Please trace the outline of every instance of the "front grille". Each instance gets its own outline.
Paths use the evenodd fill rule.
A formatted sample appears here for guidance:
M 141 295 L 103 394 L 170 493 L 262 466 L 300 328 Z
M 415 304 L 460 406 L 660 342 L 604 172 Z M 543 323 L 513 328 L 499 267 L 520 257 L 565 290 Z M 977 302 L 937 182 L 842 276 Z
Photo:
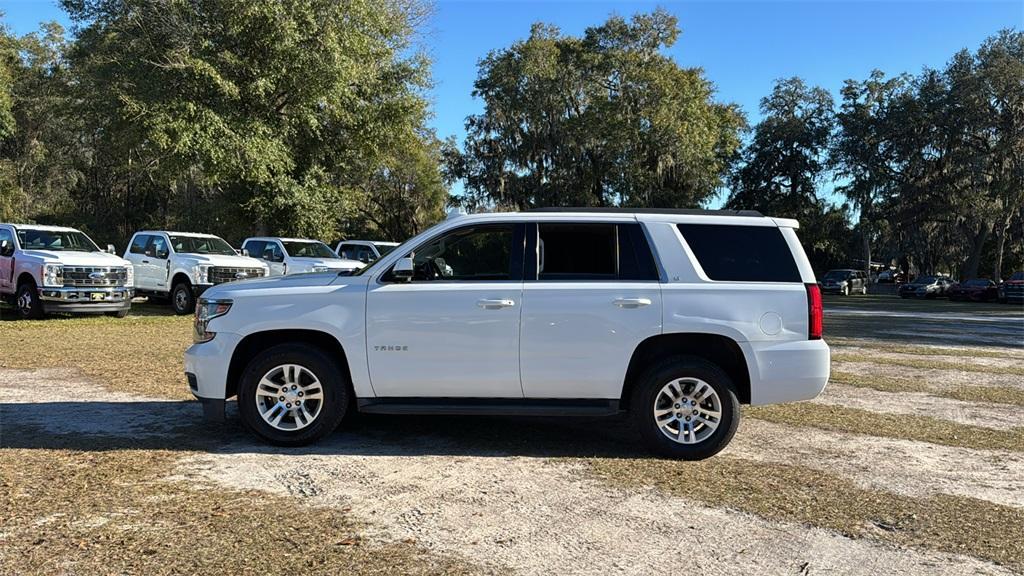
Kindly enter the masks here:
M 1012 284 L 1014 285 L 1009 285 L 1005 287 L 1005 293 L 1009 295 L 1024 295 L 1024 284 L 1020 285 Z
M 127 282 L 127 273 L 125 268 L 121 267 L 74 267 L 64 266 L 63 272 L 64 285 L 75 287 L 111 287 L 124 286 Z
M 263 277 L 264 273 L 264 268 L 232 267 L 212 267 L 209 272 L 209 281 L 213 284 L 217 284 L 247 278 Z

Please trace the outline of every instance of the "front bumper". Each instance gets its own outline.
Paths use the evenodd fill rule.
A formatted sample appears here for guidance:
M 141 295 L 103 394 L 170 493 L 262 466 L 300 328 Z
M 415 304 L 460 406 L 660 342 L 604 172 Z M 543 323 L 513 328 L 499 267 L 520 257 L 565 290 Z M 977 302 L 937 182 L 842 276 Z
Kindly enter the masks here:
M 49 312 L 115 312 L 130 309 L 134 289 L 129 287 L 73 287 L 67 286 L 58 288 L 50 287 L 39 288 L 38 292 L 44 311 Z
M 227 387 L 227 377 L 232 356 L 238 344 L 241 340 L 241 336 L 234 333 L 218 332 L 212 341 L 194 344 L 185 351 L 184 366 L 190 392 L 204 404 L 204 414 L 208 420 L 222 420 Z
M 823 293 L 833 293 L 837 294 L 842 293 L 844 287 L 837 285 L 821 285 L 820 288 Z

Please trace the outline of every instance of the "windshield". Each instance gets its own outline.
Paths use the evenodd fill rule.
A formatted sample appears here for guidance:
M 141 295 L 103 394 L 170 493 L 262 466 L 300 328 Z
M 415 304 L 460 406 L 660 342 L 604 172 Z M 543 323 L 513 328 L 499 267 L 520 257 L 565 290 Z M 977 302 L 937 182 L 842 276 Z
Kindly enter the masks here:
M 397 245 L 384 244 L 378 243 L 374 243 L 374 245 L 377 249 L 381 257 L 385 255 L 397 248 Z
M 20 245 L 23 250 L 71 251 L 76 252 L 98 252 L 99 248 L 83 233 L 76 231 L 51 231 L 35 229 L 23 229 L 19 228 L 17 232 Z
M 823 279 L 834 280 L 842 280 L 847 278 L 851 275 L 850 271 L 842 270 L 834 270 L 827 272 Z
M 333 259 L 339 258 L 328 246 L 321 242 L 317 241 L 281 241 L 285 249 L 288 254 L 293 257 L 307 257 Z
M 169 235 L 171 244 L 175 252 L 180 253 L 206 254 L 225 255 L 237 255 L 235 251 L 227 242 L 217 237 L 203 237 L 181 236 Z

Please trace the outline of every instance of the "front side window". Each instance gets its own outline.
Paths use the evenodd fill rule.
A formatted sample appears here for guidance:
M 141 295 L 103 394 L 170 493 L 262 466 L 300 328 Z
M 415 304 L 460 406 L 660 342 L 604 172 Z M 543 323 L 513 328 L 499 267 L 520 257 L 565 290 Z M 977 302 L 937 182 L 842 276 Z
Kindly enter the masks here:
M 267 241 L 252 240 L 247 242 L 243 245 L 243 249 L 247 251 L 250 256 L 256 258 L 263 258 L 264 256 L 263 251 Z
M 167 258 L 169 254 L 166 239 L 162 236 L 158 235 L 150 236 L 150 242 L 146 250 L 146 255 L 153 257 L 163 259 Z
M 228 255 L 236 255 L 234 249 L 226 242 L 220 238 L 216 237 L 205 237 L 179 236 L 171 235 L 170 240 L 175 252 L 180 253 L 205 254 Z
M 13 249 L 14 242 L 13 235 L 9 230 L 5 229 L 0 229 L 0 245 L 2 245 L 5 241 L 12 251 Z
M 130 253 L 135 254 L 145 254 L 146 245 L 148 244 L 150 236 L 144 234 L 136 235 L 132 241 L 130 248 Z
M 96 252 L 100 249 L 83 233 L 75 231 L 53 231 L 25 228 L 19 228 L 17 231 L 19 242 L 23 250 L 67 251 L 72 252 Z
M 358 246 L 351 244 L 341 244 L 339 248 L 339 253 L 342 258 L 349 259 L 353 260 L 358 259 Z
M 468 281 L 507 280 L 512 279 L 511 270 L 512 260 L 511 256 L 514 232 L 514 225 L 488 225 L 460 228 L 417 248 L 412 254 L 415 271 L 413 281 L 431 281 L 435 280 Z
M 339 258 L 328 246 L 321 242 L 313 241 L 304 242 L 294 241 L 283 241 L 285 251 L 292 257 L 306 257 L 330 259 Z
M 708 278 L 717 281 L 762 282 L 801 282 L 801 276 L 789 247 L 780 230 L 774 226 L 745 226 L 710 224 L 678 224 L 678 228 Z

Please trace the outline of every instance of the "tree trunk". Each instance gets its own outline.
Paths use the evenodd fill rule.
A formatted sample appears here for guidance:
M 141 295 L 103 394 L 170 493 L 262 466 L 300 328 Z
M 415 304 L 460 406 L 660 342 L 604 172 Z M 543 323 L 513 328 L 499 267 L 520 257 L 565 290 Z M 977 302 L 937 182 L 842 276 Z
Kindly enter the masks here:
M 977 277 L 979 265 L 985 242 L 986 242 L 991 231 L 992 227 L 991 223 L 985 222 L 982 225 L 972 244 L 971 250 L 967 260 L 964 265 L 960 275 L 962 280 L 972 279 Z
M 992 280 L 998 283 L 1002 278 L 1002 268 L 1006 237 L 1009 233 L 1013 215 L 1012 211 L 1008 211 L 1005 221 L 998 232 L 997 248 L 994 268 Z

